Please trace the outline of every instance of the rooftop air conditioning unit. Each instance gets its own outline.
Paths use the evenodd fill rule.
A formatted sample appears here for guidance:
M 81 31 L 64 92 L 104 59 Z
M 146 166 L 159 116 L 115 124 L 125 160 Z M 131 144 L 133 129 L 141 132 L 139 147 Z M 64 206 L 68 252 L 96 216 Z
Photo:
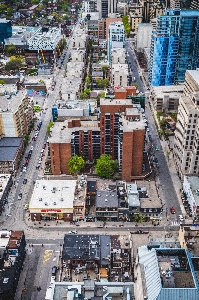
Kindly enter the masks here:
M 42 198 L 39 198 L 39 201 L 42 201 Z
M 54 205 L 56 205 L 56 202 L 53 202 Z

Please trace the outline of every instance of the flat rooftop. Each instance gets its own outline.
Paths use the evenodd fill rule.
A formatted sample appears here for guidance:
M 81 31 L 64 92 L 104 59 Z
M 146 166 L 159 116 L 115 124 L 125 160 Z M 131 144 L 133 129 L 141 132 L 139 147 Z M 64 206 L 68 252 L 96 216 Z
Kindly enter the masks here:
M 112 48 L 111 51 L 111 55 L 126 56 L 126 49 L 124 48 Z
M 69 95 L 67 94 L 73 93 L 73 94 L 79 91 L 79 88 L 82 80 L 81 78 L 72 76 L 69 73 L 68 77 L 64 78 L 63 79 L 62 88 L 61 93 L 62 91 L 62 95 L 65 94 Z
M 75 260 L 73 259 L 80 260 L 91 260 L 100 259 L 100 236 L 98 235 L 73 235 L 67 234 L 64 236 L 64 240 L 62 256 L 63 260 Z
M 126 73 L 124 74 L 128 75 L 128 64 L 112 64 L 112 67 L 111 71 L 112 73 L 119 72 Z
M 76 184 L 76 180 L 37 180 L 35 184 L 33 192 L 29 206 L 29 209 L 58 209 L 56 208 L 65 209 L 69 209 L 67 208 L 73 209 L 74 194 L 75 192 Z
M 164 86 L 153 86 L 152 90 L 152 94 L 155 94 L 156 98 L 163 98 L 165 94 L 166 95 L 169 95 L 170 98 L 179 98 L 182 94 L 183 96 L 184 87 L 183 83 L 182 85 L 178 85 Z
M 143 197 L 140 197 L 140 204 L 141 208 L 160 208 L 162 207 L 161 200 L 158 196 L 156 185 L 154 181 L 137 181 L 136 184 L 137 182 L 138 189 L 146 188 L 147 194 L 148 196 L 147 199 L 143 192 Z
M 82 130 L 85 131 L 90 130 L 99 131 L 100 134 L 100 129 L 98 126 L 98 121 L 96 120 L 91 121 L 87 120 L 88 121 L 82 121 L 81 119 L 81 126 L 79 127 L 68 128 L 68 124 L 69 120 L 66 120 L 62 122 L 55 122 L 52 128 L 51 129 L 51 137 L 49 137 L 49 143 L 70 143 L 72 138 L 73 138 L 73 132 L 78 130 Z
M 28 41 L 35 33 L 38 29 L 38 27 L 34 27 L 18 26 L 12 26 L 12 36 L 9 38 L 5 39 L 5 45 L 13 44 L 18 45 L 27 45 Z
M 19 90 L 19 91 L 10 97 L 12 98 L 7 99 L 8 97 L 8 95 L 2 96 L 0 97 L 1 101 L 0 102 L 0 111 L 4 113 L 15 113 L 17 110 L 22 101 L 26 96 L 27 98 L 27 91 L 25 90 Z
M 140 203 L 139 196 L 137 188 L 137 185 L 132 183 L 128 183 L 126 186 L 127 190 L 127 195 L 128 199 L 129 207 L 140 207 Z
M 125 116 L 121 116 L 120 118 L 120 122 L 122 122 L 122 127 L 120 128 L 124 131 L 122 132 L 130 132 L 134 130 L 145 130 L 145 123 L 141 115 L 141 119 L 137 121 L 135 120 L 127 120 Z
M 175 251 L 175 249 L 170 250 L 162 249 L 157 249 L 156 251 L 159 269 L 160 271 L 160 276 L 162 280 L 162 287 L 165 288 L 195 288 L 195 284 L 194 282 L 190 264 L 185 249 L 179 249 Z
M 132 100 L 130 99 L 119 99 L 115 100 L 117 99 L 101 98 L 100 101 L 100 106 L 104 106 L 102 105 L 108 106 L 106 105 L 110 106 L 109 105 L 117 106 L 128 105 L 132 107 L 133 106 L 132 104 Z
M 13 161 L 15 157 L 19 147 L 23 139 L 24 138 L 18 137 L 5 137 L 0 140 L 0 161 Z
M 115 191 L 107 191 L 99 190 L 97 191 L 96 200 L 96 208 L 99 207 L 118 207 L 118 199 L 117 192 Z

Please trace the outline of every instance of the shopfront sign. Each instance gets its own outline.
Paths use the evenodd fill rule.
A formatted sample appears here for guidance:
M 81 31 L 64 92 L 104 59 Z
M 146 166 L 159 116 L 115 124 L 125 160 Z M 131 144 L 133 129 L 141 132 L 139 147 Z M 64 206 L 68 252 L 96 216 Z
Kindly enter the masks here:
M 41 213 L 60 213 L 63 212 L 59 209 L 55 210 L 51 209 L 47 210 L 43 209 L 42 208 Z

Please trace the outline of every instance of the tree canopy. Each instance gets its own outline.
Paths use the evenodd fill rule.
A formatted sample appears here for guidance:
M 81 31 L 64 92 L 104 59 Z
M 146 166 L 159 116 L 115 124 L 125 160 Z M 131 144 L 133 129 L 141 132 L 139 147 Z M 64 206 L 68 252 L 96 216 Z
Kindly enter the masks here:
M 10 61 L 6 63 L 5 68 L 5 70 L 9 71 L 11 70 L 15 71 L 20 69 L 23 65 L 23 61 L 22 61 L 21 57 L 13 57 L 13 55 L 10 59 Z
M 114 173 L 117 169 L 118 167 L 118 163 L 112 159 L 111 155 L 103 154 L 102 154 L 99 159 L 97 159 L 96 165 L 95 167 L 97 175 L 104 178 L 110 178 Z
M 5 53 L 10 54 L 12 55 L 16 53 L 16 46 L 12 44 L 8 45 L 5 47 Z
M 139 223 L 145 222 L 145 218 L 143 214 L 141 213 L 136 213 L 138 214 L 134 214 L 133 221 Z
M 47 129 L 47 134 L 50 135 L 50 132 L 51 128 L 54 124 L 54 122 L 52 121 L 48 124 Z
M 124 16 L 122 19 L 123 25 L 124 23 L 124 28 L 127 36 L 129 36 L 131 29 L 128 19 L 128 16 Z
M 85 162 L 82 156 L 76 155 L 74 156 L 73 156 L 69 159 L 68 164 L 69 170 L 72 174 L 77 173 L 78 173 L 84 168 L 85 164 Z

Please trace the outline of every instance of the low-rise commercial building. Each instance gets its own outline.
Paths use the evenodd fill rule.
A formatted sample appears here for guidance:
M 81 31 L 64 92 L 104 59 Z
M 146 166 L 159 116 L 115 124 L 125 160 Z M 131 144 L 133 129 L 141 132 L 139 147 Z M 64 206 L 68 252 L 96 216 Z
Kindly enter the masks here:
M 112 190 L 108 191 L 99 191 L 101 190 L 97 191 L 96 202 L 96 220 L 99 221 L 118 221 L 118 199 L 117 192 Z
M 77 180 L 52 180 L 54 181 L 46 180 L 37 180 L 35 184 L 32 196 L 29 204 L 29 208 L 31 219 L 32 221 L 51 220 L 49 219 L 56 220 L 73 221 L 73 208 L 75 199 L 75 195 L 77 188 Z

